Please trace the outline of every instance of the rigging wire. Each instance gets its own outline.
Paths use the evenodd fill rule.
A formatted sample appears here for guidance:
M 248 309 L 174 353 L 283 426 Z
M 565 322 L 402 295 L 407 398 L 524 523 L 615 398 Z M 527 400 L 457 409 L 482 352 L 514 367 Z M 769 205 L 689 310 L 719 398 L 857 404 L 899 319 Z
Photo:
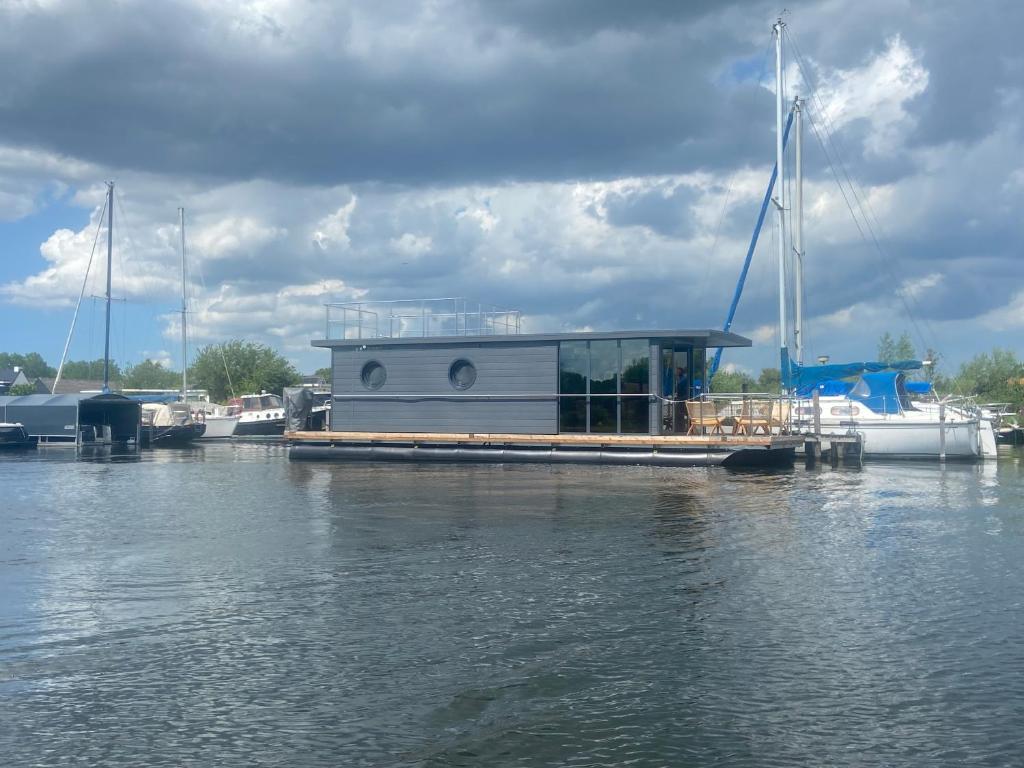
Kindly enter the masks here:
M 86 290 L 100 232 L 102 228 L 103 216 L 106 211 L 107 200 L 105 196 L 98 218 L 96 231 L 80 293 L 76 305 L 74 314 L 53 386 L 51 391 L 55 390 L 61 378 L 77 320 L 81 303 Z
M 131 236 L 131 232 L 121 195 L 120 190 L 115 188 L 114 197 L 121 223 L 119 229 L 121 237 L 131 251 L 131 256 L 135 263 L 141 264 L 134 240 Z M 124 258 L 119 248 L 117 253 L 119 272 L 119 280 L 124 296 L 125 309 L 124 316 L 126 325 L 126 318 L 128 298 L 128 289 Z M 122 331 L 124 340 L 122 345 L 126 345 L 126 326 Z M 126 347 L 124 347 L 121 354 L 126 355 Z M 125 363 L 128 359 L 124 357 Z
M 728 211 L 735 182 L 741 169 L 737 168 L 730 174 L 726 188 L 726 193 L 716 227 L 711 247 L 705 262 L 705 269 L 699 293 L 703 294 L 706 290 L 710 281 L 710 274 L 725 218 Z M 762 88 L 767 71 L 767 66 L 773 45 L 773 41 L 770 36 L 769 43 L 766 47 L 762 58 L 760 71 L 756 88 Z
M 224 351 L 224 343 L 216 345 L 220 355 L 228 383 L 228 388 L 232 398 L 237 396 L 233 386 L 229 368 Z M 194 260 L 194 267 L 199 279 L 200 284 L 204 293 L 208 290 L 202 269 L 200 260 Z M 191 267 L 188 272 L 191 274 Z
M 895 273 L 894 265 L 880 242 L 875 229 L 883 229 L 877 215 L 873 211 L 867 195 L 860 193 L 848 170 L 839 147 L 840 140 L 833 126 L 820 96 L 812 83 L 809 69 L 806 65 L 801 50 L 787 27 L 785 33 L 794 53 L 794 58 L 812 99 L 816 102 L 817 110 L 810 110 L 808 116 L 814 133 L 862 239 L 873 246 L 880 258 L 881 263 L 896 286 L 895 291 L 920 341 L 926 347 L 930 346 L 910 306 L 911 302 L 917 304 L 913 294 L 908 295 L 900 286 L 903 280 Z M 864 220 L 862 226 L 836 169 L 838 164 L 852 196 L 860 210 L 860 218 Z M 928 320 L 922 315 L 922 319 L 931 337 L 936 338 Z M 814 117 L 815 111 L 820 115 L 821 133 Z M 831 154 L 826 144 L 832 147 Z M 870 222 L 874 218 L 875 226 Z M 833 154 L 836 162 L 832 160 Z

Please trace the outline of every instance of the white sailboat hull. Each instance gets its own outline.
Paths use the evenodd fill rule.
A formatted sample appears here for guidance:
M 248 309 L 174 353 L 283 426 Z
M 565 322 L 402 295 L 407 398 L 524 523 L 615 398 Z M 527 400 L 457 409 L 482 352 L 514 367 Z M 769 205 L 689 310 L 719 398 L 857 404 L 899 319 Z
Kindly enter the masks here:
M 233 436 L 240 417 L 238 416 L 225 416 L 207 415 L 205 418 L 206 429 L 201 439 L 218 439 L 229 438 Z
M 944 455 L 948 458 L 976 459 L 981 457 L 978 421 L 966 421 L 947 423 L 944 427 L 934 422 L 920 422 L 893 419 L 889 421 L 867 422 L 863 421 L 832 425 L 822 422 L 823 433 L 847 434 L 852 431 L 862 435 L 864 455 L 870 457 L 933 459 Z
M 862 403 L 842 398 L 820 398 L 820 423 L 822 434 L 844 434 L 857 433 L 862 436 L 864 456 L 869 457 L 920 459 L 937 459 L 943 456 L 947 458 L 976 460 L 984 457 L 985 438 L 980 420 L 954 409 L 946 410 L 943 420 L 939 418 L 938 408 L 910 410 L 890 414 L 874 412 Z M 799 409 L 802 414 L 811 414 L 814 409 L 806 404 Z

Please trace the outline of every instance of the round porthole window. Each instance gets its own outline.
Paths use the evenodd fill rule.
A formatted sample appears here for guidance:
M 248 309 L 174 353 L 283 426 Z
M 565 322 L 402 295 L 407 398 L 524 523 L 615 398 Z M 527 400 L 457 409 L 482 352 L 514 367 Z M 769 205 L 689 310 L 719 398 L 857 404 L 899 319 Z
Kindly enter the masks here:
M 458 390 L 466 390 L 473 386 L 477 377 L 477 372 L 475 367 L 470 361 L 463 359 L 459 359 L 451 364 L 449 371 L 449 379 L 452 387 Z
M 380 389 L 384 384 L 387 377 L 386 370 L 382 364 L 376 361 L 369 361 L 362 366 L 361 377 L 361 382 L 366 389 L 373 390 Z

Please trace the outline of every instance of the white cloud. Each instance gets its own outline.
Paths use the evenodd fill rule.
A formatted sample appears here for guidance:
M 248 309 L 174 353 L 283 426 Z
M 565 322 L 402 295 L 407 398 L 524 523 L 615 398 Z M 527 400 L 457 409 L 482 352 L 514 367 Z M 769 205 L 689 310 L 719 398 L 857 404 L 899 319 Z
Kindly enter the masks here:
M 818 81 L 807 85 L 795 63 L 787 69 L 791 90 L 790 95 L 798 94 L 809 100 L 810 118 L 832 131 L 839 131 L 854 121 L 863 120 L 871 126 L 864 141 L 867 153 L 882 156 L 892 155 L 902 150 L 906 136 L 916 126 L 916 119 L 908 108 L 908 103 L 925 92 L 929 83 L 929 72 L 899 34 L 886 41 L 886 47 L 860 67 L 828 71 L 815 62 L 804 62 L 815 71 L 807 74 Z

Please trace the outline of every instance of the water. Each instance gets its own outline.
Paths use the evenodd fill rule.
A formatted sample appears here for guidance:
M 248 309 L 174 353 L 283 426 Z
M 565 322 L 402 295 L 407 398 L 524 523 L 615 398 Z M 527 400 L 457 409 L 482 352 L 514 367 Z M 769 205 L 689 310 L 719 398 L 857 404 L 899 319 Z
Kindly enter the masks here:
M 72 461 L 60 450 L 0 459 L 0 749 L 4 766 L 53 765 L 155 766 L 856 765 L 1020 765 L 1024 729 L 1024 476 L 1013 454 L 985 467 L 875 464 L 862 470 L 770 473 L 645 468 L 347 465 L 289 463 L 280 445 L 240 444 L 147 453 L 139 462 Z

